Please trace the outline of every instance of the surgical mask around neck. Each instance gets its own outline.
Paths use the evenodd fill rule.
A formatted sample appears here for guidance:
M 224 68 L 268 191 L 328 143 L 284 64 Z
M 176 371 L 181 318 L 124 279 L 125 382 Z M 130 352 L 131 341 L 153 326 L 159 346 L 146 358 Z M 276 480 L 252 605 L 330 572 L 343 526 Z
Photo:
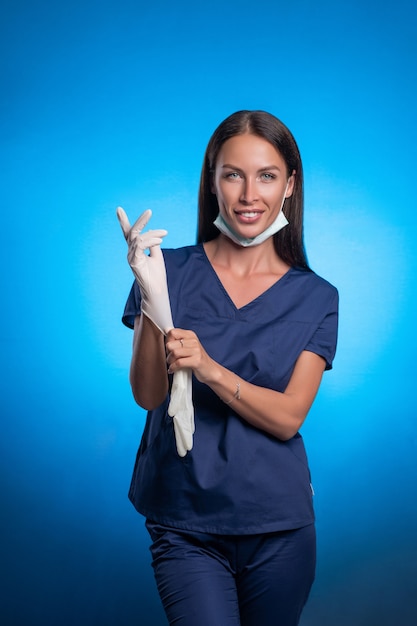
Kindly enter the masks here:
M 224 219 L 220 212 L 213 224 L 220 230 L 220 231 L 235 243 L 241 246 L 246 247 L 256 246 L 260 244 L 283 228 L 289 223 L 282 210 L 285 201 L 288 185 L 287 183 L 279 212 L 276 218 L 272 224 L 260 234 L 252 238 L 245 238 L 236 233 Z

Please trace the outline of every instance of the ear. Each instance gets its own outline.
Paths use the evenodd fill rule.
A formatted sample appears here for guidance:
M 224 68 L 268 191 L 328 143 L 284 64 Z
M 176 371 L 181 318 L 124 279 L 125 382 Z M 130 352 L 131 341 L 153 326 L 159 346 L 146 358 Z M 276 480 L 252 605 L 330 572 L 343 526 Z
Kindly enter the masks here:
M 294 169 L 291 175 L 288 180 L 288 184 L 287 189 L 285 196 L 287 198 L 291 196 L 292 196 L 294 189 L 295 184 L 296 172 Z

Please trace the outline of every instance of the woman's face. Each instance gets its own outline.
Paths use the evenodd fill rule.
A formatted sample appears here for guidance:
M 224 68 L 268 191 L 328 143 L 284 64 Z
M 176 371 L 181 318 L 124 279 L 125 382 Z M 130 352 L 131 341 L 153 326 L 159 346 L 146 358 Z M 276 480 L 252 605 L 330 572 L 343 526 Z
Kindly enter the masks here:
M 223 144 L 218 155 L 213 176 L 212 190 L 217 197 L 220 213 L 225 220 L 238 235 L 247 238 L 252 238 L 259 234 L 269 227 L 278 215 L 284 198 L 292 195 L 294 184 L 294 175 L 290 176 L 287 188 L 287 171 L 286 164 L 282 156 L 271 143 L 261 137 L 251 134 L 245 134 L 232 137 Z

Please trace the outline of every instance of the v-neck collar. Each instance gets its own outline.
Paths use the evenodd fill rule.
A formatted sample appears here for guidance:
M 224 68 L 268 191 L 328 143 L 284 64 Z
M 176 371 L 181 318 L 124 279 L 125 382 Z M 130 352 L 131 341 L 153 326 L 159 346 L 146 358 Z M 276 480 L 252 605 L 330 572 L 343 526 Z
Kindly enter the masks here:
M 237 306 L 229 294 L 209 259 L 202 243 L 199 244 L 203 261 L 206 263 L 214 279 L 219 287 L 225 295 L 235 311 L 242 312 L 257 304 L 261 300 L 268 296 L 270 292 L 280 287 L 294 269 L 295 268 L 291 267 L 267 289 L 250 301 L 244 305 L 240 307 Z

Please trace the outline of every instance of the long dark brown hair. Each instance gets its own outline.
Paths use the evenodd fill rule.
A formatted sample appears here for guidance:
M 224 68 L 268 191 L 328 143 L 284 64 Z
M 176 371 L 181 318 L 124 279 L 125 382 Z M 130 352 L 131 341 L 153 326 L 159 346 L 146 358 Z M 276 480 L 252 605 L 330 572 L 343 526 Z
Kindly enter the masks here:
M 290 266 L 296 266 L 309 269 L 303 239 L 303 175 L 301 158 L 297 144 L 291 132 L 279 119 L 267 112 L 242 110 L 231 115 L 220 124 L 213 134 L 209 142 L 205 153 L 200 182 L 199 195 L 199 206 L 197 239 L 198 243 L 206 242 L 216 238 L 220 233 L 213 223 L 219 212 L 219 208 L 216 195 L 212 192 L 212 183 L 214 171 L 219 152 L 223 144 L 232 137 L 248 133 L 261 137 L 271 143 L 284 159 L 287 169 L 287 179 L 295 172 L 295 182 L 292 195 L 285 199 L 283 209 L 288 220 L 289 224 L 273 236 L 275 249 L 279 257 Z

